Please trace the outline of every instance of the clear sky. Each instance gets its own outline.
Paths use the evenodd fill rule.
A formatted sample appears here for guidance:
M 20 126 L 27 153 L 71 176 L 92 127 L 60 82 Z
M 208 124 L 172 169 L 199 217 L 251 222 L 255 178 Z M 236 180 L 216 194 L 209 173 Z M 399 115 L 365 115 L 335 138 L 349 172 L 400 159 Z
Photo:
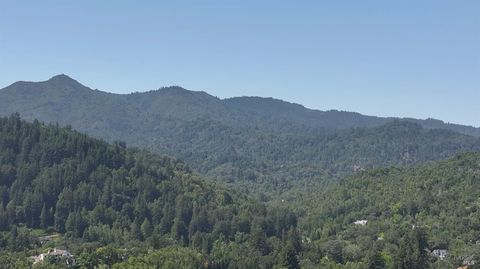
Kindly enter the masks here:
M 480 126 L 480 0 L 317 0 L 313 1 L 251 0 L 132 1 L 120 0 L 43 1 L 0 0 L 0 89 L 18 80 L 41 81 L 60 73 L 65 73 L 90 87 L 112 92 L 124 93 L 156 89 L 162 86 L 179 85 L 191 90 L 203 90 L 219 97 L 244 96 L 270 96 L 303 104 L 310 108 L 356 111 L 364 114 L 386 116 L 432 117 L 451 122 Z

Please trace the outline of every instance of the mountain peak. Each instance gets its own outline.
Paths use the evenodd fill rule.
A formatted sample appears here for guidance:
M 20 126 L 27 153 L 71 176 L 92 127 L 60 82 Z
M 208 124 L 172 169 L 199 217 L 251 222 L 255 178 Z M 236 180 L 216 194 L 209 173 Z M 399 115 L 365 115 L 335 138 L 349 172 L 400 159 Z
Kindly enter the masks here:
M 82 84 L 76 80 L 64 74 L 60 74 L 52 77 L 48 80 L 41 83 L 45 87 L 49 89 L 66 90 L 70 91 L 73 90 L 77 91 L 80 90 L 89 90 L 91 89 L 87 87 Z
M 66 83 L 64 82 L 71 83 L 78 83 L 78 84 L 80 83 L 67 75 L 63 74 L 58 74 L 49 79 L 47 82 L 61 82 Z
M 160 96 L 171 98 L 181 98 L 185 100 L 193 100 L 191 99 L 207 101 L 205 100 L 215 101 L 215 102 L 220 100 L 216 97 L 211 95 L 203 91 L 192 91 L 184 88 L 180 86 L 170 86 L 166 87 L 162 87 L 157 90 L 141 93 L 135 93 L 137 94 L 147 96 L 151 95 Z
M 158 90 L 158 91 L 162 93 L 175 94 L 183 95 L 184 94 L 191 94 L 195 92 L 191 91 L 179 86 L 169 86 L 167 87 L 163 87 Z

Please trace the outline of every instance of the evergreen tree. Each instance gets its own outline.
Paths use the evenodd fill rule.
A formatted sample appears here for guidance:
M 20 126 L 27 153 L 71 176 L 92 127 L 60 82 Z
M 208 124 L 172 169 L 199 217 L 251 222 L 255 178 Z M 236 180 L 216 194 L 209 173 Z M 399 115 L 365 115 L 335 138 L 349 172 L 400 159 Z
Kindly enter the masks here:
M 401 240 L 399 248 L 398 253 L 395 258 L 395 269 L 428 269 L 428 253 L 426 250 L 427 244 L 427 240 L 425 232 L 421 229 L 416 228 L 412 231 L 407 231 Z
M 17 228 L 14 224 L 11 229 L 9 234 L 8 245 L 10 250 L 13 251 L 17 251 L 18 249 L 18 244 L 17 242 L 18 232 Z
M 56 230 L 61 233 L 65 232 L 65 223 L 69 215 L 69 208 L 65 200 L 64 195 L 65 192 L 62 192 L 60 195 L 58 200 L 56 204 L 55 217 L 55 230 Z
M 289 269 L 299 269 L 300 267 L 298 256 L 298 254 L 294 247 L 292 243 L 288 243 L 283 249 L 281 253 L 282 262 L 283 266 L 284 266 Z
M 140 228 L 140 226 L 137 219 L 135 219 L 132 223 L 130 229 L 130 233 L 135 240 L 143 240 L 143 236 L 142 232 Z
M 386 268 L 385 262 L 382 257 L 380 252 L 374 248 L 367 253 L 365 264 L 366 264 L 366 269 L 382 269 Z
M 145 218 L 141 226 L 141 230 L 143 237 L 144 238 L 146 239 L 150 237 L 152 233 L 152 226 L 150 222 L 147 218 Z
M 253 248 L 259 251 L 265 255 L 268 251 L 268 246 L 265 233 L 259 224 L 253 226 L 252 232 L 250 236 L 250 243 Z
M 47 229 L 47 228 L 49 224 L 49 219 L 48 212 L 44 203 L 43 205 L 40 216 L 40 227 L 43 229 Z
M 170 232 L 173 224 L 174 218 L 174 211 L 173 207 L 169 204 L 166 204 L 163 208 L 163 216 L 160 223 L 160 230 L 162 234 L 165 234 Z
M 8 230 L 8 226 L 9 224 L 8 220 L 8 216 L 3 204 L 2 202 L 0 205 L 0 231 L 4 231 Z
M 188 235 L 188 230 L 185 224 L 181 219 L 175 217 L 171 232 L 174 238 L 180 242 L 181 244 L 185 244 L 187 243 Z
M 65 222 L 65 231 L 70 233 L 73 234 L 75 233 L 75 229 L 76 217 L 75 212 L 70 212 Z

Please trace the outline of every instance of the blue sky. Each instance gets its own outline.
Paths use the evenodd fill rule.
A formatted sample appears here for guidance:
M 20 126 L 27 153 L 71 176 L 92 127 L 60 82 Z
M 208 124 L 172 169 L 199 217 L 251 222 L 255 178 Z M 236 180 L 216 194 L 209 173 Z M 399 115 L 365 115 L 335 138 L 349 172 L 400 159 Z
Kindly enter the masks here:
M 41 81 L 60 73 L 64 73 L 93 88 L 120 93 L 150 90 L 169 85 L 179 85 L 191 90 L 203 90 L 219 97 L 244 96 L 270 96 L 303 104 L 308 107 L 325 110 L 332 109 L 355 111 L 365 114 L 384 116 L 432 117 L 451 122 L 480 126 L 480 0 L 390 0 L 270 1 L 266 0 L 128 1 L 124 0 L 108 1 L 46 1 L 0 0 L 0 88 L 19 80 Z

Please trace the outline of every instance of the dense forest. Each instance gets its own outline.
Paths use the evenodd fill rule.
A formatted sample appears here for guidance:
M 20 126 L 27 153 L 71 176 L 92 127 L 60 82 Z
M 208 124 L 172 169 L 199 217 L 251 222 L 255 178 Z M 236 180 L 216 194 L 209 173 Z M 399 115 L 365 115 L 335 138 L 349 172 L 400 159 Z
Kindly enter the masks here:
M 446 161 L 436 162 L 417 167 L 403 168 L 390 167 L 366 171 L 331 185 L 323 191 L 321 195 L 313 194 L 296 203 L 292 208 L 303 208 L 300 229 L 309 239 L 308 248 L 324 250 L 317 258 L 332 268 L 453 268 L 468 264 L 470 268 L 478 268 L 480 260 L 480 153 L 465 153 Z M 448 254 L 442 259 L 432 254 L 436 250 L 445 250 Z M 365 225 L 355 225 L 355 221 L 365 220 Z M 370 255 L 368 260 L 363 259 L 365 255 Z
M 0 118 L 0 264 L 5 268 L 30 268 L 33 262 L 31 257 L 55 248 L 69 249 L 76 261 L 68 264 L 65 259 L 52 257 L 35 264 L 34 268 L 275 268 L 383 268 L 402 269 L 451 268 L 467 264 L 473 269 L 480 258 L 480 215 L 478 199 L 480 195 L 480 153 L 463 153 L 451 159 L 414 167 L 370 169 L 331 184 L 323 189 L 314 189 L 295 194 L 295 199 L 272 203 L 263 203 L 228 189 L 219 184 L 195 174 L 181 161 L 152 154 L 142 150 L 128 148 L 121 142 L 110 144 L 60 126 L 24 122 L 17 114 L 7 118 Z M 445 257 L 435 256 L 435 251 L 447 251 Z M 43 240 L 45 236 L 54 236 L 54 240 Z
M 150 154 L 144 151 L 129 149 L 119 142 L 111 145 L 66 128 L 22 121 L 18 115 L 0 119 L 0 263 L 3 268 L 29 268 L 30 261 L 29 257 L 56 246 L 67 248 L 75 254 L 77 268 L 92 268 L 96 266 L 117 264 L 115 268 L 133 268 L 140 263 L 157 268 L 202 268 L 271 268 L 276 265 L 298 266 L 297 254 L 300 250 L 300 237 L 296 229 L 297 217 L 292 211 L 279 207 L 268 207 L 219 186 L 192 173 L 182 161 Z M 41 268 L 62 268 L 62 261 L 52 260 L 35 265 Z M 58 242 L 42 243 L 38 235 L 53 234 L 59 233 Z
M 293 188 L 321 185 L 330 179 L 342 177 L 355 171 L 392 165 L 409 165 L 447 158 L 459 152 L 480 150 L 479 128 L 449 124 L 433 120 L 396 119 L 372 117 L 350 112 L 311 110 L 299 105 L 269 98 L 243 97 L 222 100 L 206 93 L 189 91 L 179 87 L 170 87 L 148 92 L 122 95 L 93 90 L 64 75 L 60 75 L 44 82 L 18 82 L 0 90 L 0 115 L 6 116 L 18 111 L 23 118 L 31 121 L 35 119 L 64 126 L 70 125 L 75 129 L 110 142 L 121 140 L 131 145 L 149 149 L 154 153 L 171 155 L 188 163 L 192 169 L 210 178 L 218 180 L 249 193 L 266 194 L 271 198 Z
M 184 141 L 185 148 L 178 156 L 202 173 L 212 178 L 233 181 L 234 186 L 244 186 L 248 190 L 257 189 L 264 193 L 276 193 L 307 185 L 315 185 L 335 178 L 339 178 L 357 171 L 393 165 L 401 166 L 418 164 L 433 160 L 445 159 L 460 152 L 480 150 L 480 139 L 440 129 L 425 129 L 418 124 L 405 121 L 394 121 L 378 127 L 361 127 L 343 130 L 325 131 L 312 135 L 266 134 L 257 130 L 248 128 L 241 132 L 203 121 L 195 121 L 175 131 L 175 138 Z M 215 133 L 227 134 L 228 138 L 218 138 Z

